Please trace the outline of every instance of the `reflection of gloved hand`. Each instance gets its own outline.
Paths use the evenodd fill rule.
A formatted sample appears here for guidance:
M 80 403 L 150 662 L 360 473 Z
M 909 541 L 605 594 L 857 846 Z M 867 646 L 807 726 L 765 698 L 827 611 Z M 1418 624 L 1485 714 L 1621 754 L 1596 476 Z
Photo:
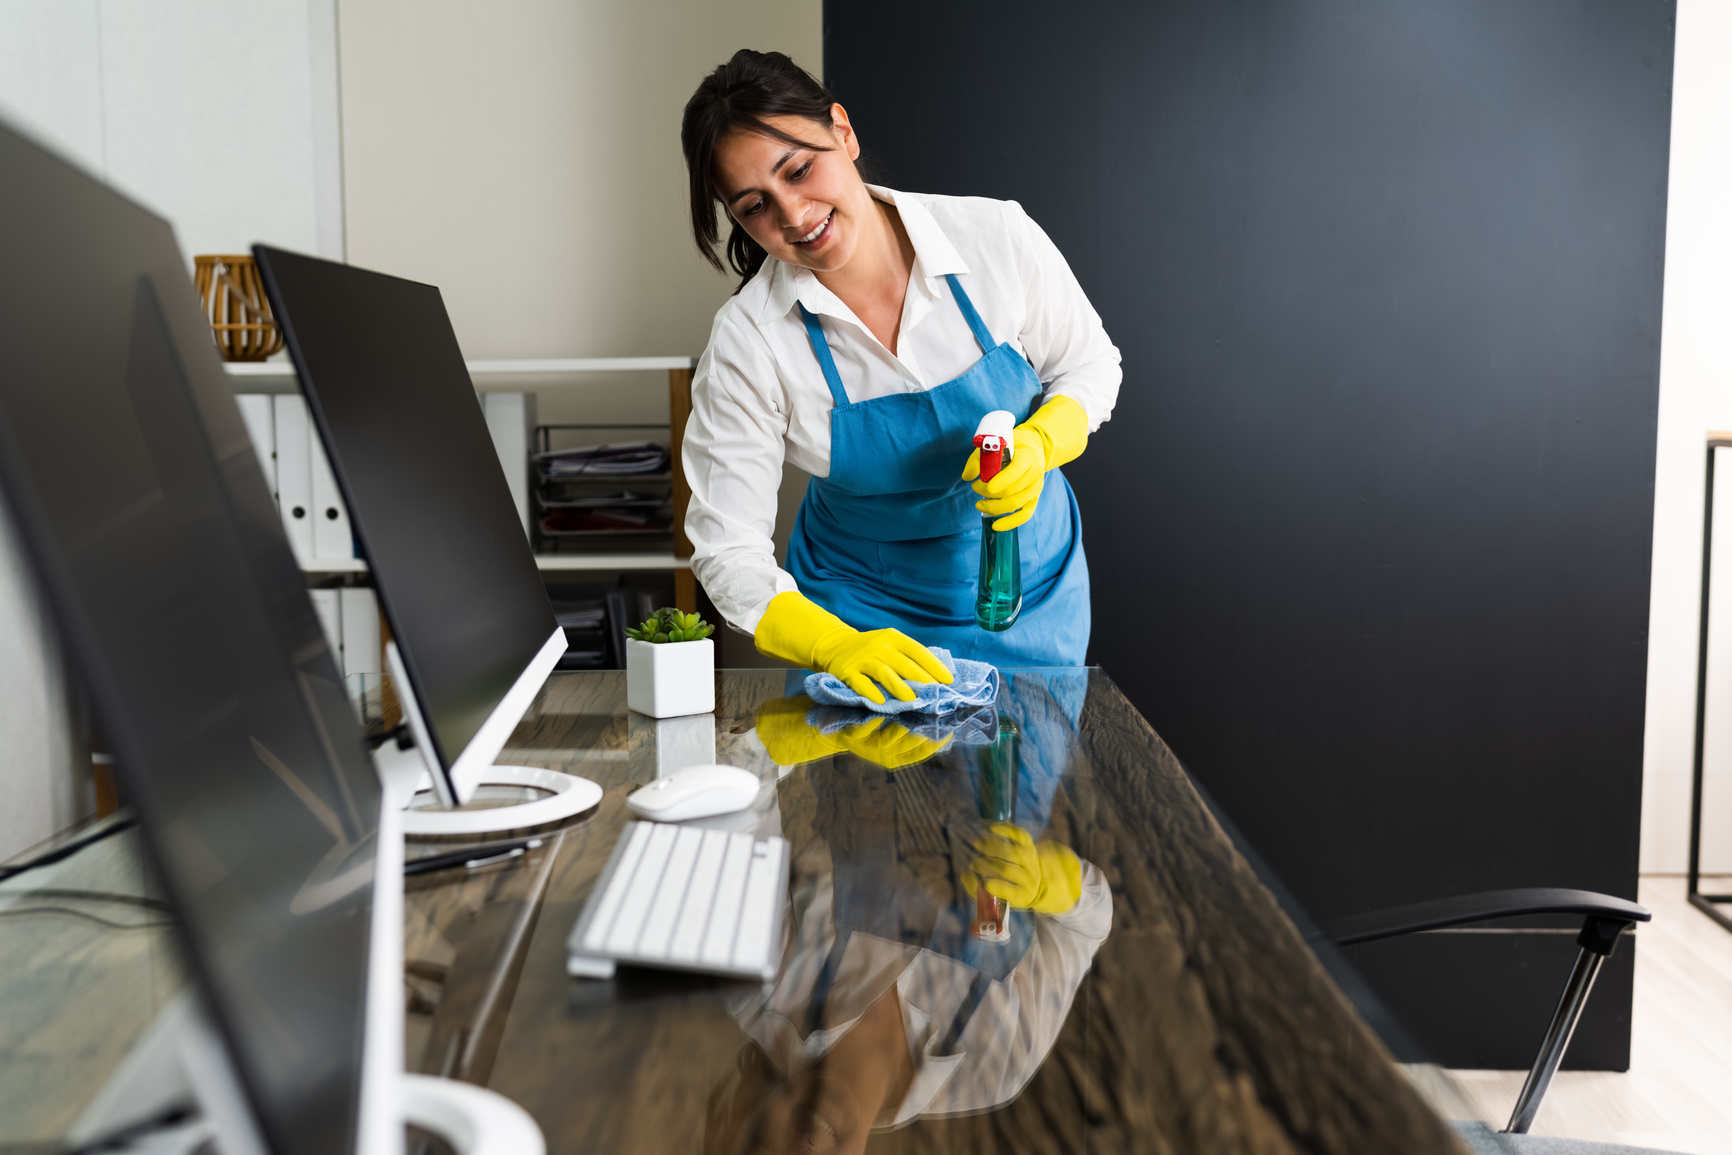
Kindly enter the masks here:
M 860 632 L 795 591 L 785 591 L 772 598 L 755 631 L 754 640 L 759 652 L 811 669 L 831 673 L 863 697 L 881 705 L 885 699 L 875 680 L 899 700 L 910 701 L 916 696 L 906 682 L 951 684 L 953 676 L 932 652 L 894 628 Z
M 1045 473 L 1078 457 L 1087 445 L 1088 417 L 1079 402 L 1060 393 L 1014 429 L 1012 461 L 989 482 L 975 481 L 980 476 L 978 448 L 972 452 L 962 474 L 963 480 L 975 480 L 974 491 L 986 499 L 975 503 L 981 513 L 999 518 L 991 526 L 996 532 L 1015 528 L 1032 518 L 1044 481 Z
M 891 770 L 925 760 L 944 748 L 948 740 L 934 741 L 913 733 L 887 716 L 876 715 L 827 735 L 805 721 L 807 711 L 813 704 L 810 698 L 802 696 L 772 700 L 759 706 L 756 729 L 771 759 L 781 766 L 819 760 L 845 751 Z
M 848 751 L 866 760 L 892 770 L 927 760 L 945 747 L 949 740 L 935 741 L 914 733 L 890 717 L 876 716 L 871 719 L 839 730 L 832 737 L 842 740 Z
M 1036 844 L 1027 832 L 1011 823 L 994 823 L 987 834 L 973 843 L 978 855 L 962 877 L 963 886 L 971 893 L 983 884 L 989 893 L 1006 901 L 1012 908 L 1024 908 L 1048 915 L 1062 914 L 1074 907 L 1081 894 L 1081 862 L 1067 846 L 1048 840 Z

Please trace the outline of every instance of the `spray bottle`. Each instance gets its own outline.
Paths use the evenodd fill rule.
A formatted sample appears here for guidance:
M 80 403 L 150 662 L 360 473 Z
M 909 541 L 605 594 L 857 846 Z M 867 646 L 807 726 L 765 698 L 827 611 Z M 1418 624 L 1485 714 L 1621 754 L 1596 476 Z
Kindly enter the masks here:
M 1020 729 L 1009 716 L 1000 714 L 997 738 L 991 746 L 980 749 L 978 757 L 978 801 L 980 816 L 986 824 L 1015 821 L 1017 786 L 1020 770 Z M 983 885 L 976 889 L 976 913 L 970 929 L 975 938 L 986 942 L 1001 943 L 1009 940 L 1008 903 L 990 894 Z
M 1018 529 L 996 531 L 992 529 L 993 515 L 983 515 L 975 617 L 978 625 L 987 631 L 1002 632 L 1016 621 L 1021 609 L 1022 593 Z M 980 454 L 980 480 L 989 481 L 1012 460 L 1015 416 L 1007 410 L 989 412 L 981 421 L 973 441 Z

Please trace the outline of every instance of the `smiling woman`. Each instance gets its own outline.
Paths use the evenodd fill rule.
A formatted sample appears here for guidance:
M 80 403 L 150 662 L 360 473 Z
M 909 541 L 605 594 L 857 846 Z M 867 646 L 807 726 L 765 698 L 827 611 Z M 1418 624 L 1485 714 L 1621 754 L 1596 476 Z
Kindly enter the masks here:
M 1120 380 L 1119 357 L 1061 254 L 1015 202 L 908 194 L 867 184 L 859 171 L 860 141 L 845 109 L 823 85 L 781 54 L 743 50 L 704 80 L 686 107 L 682 128 L 695 241 L 713 266 L 740 274 L 741 285 L 718 313 L 695 379 L 682 460 L 693 493 L 686 521 L 696 575 L 732 627 L 752 634 L 761 653 L 836 675 L 869 701 L 915 698 L 910 684 L 951 678 L 922 642 L 1000 666 L 1079 665 L 1089 636 L 1088 582 L 1074 497 L 1057 467 L 1077 456 L 1112 409 Z M 974 598 L 983 513 L 996 533 L 1021 533 L 1023 609 L 1012 629 L 990 634 L 975 624 Z M 780 568 L 772 546 L 777 490 L 785 460 L 814 475 Z M 982 482 L 972 439 L 983 416 L 1001 409 L 1019 416 L 1008 465 Z M 732 219 L 723 265 L 717 205 Z
M 828 89 L 782 54 L 743 51 L 705 80 L 686 108 L 681 140 L 688 166 L 692 223 L 701 254 L 720 271 L 725 266 L 715 250 L 721 238 L 715 208 L 721 202 L 735 220 L 726 247 L 727 264 L 741 277 L 741 289 L 759 270 L 768 256 L 767 247 L 741 222 L 754 216 L 762 218 L 769 202 L 765 191 L 752 185 L 749 174 L 732 174 L 745 185 L 730 185 L 716 167 L 718 146 L 734 137 L 757 137 L 762 151 L 775 154 L 767 167 L 770 177 L 786 186 L 803 184 L 822 155 L 842 148 L 850 164 L 858 163 L 859 147 L 845 114 Z M 841 113 L 839 134 L 832 110 Z M 807 242 L 818 239 L 808 234 L 796 239 Z

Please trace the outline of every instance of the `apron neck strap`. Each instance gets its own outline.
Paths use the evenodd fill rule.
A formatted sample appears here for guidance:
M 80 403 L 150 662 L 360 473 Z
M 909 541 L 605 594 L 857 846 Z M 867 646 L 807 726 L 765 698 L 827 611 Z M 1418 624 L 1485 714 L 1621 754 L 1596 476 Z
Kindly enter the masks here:
M 991 352 L 996 346 L 996 342 L 955 275 L 945 274 L 955 300 L 981 348 L 983 354 Z
M 819 318 L 802 304 L 798 305 L 813 351 L 819 363 L 836 408 L 847 407 L 850 402 L 838 372 L 834 359 L 823 332 Z
M 850 402 L 823 332 L 820 319 L 802 304 L 797 303 L 811 345 L 837 408 L 847 407 Z M 954 298 L 983 353 L 990 353 L 997 344 L 969 297 L 954 274 L 945 274 Z

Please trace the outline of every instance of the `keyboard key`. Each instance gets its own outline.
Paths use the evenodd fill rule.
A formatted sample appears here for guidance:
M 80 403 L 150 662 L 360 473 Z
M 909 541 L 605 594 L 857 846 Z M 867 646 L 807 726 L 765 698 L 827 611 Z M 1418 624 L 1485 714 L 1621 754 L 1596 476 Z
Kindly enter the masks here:
M 729 836 L 717 885 L 712 914 L 704 939 L 700 960 L 711 965 L 727 966 L 732 958 L 740 905 L 755 842 L 749 835 L 736 833 Z
M 594 916 L 588 924 L 583 940 L 584 949 L 592 951 L 600 950 L 619 909 L 629 883 L 636 873 L 650 832 L 650 823 L 634 823 L 629 831 L 627 845 L 616 869 L 609 879 L 608 889 L 602 896 Z
M 765 966 L 767 953 L 772 947 L 770 936 L 776 908 L 782 897 L 777 888 L 780 861 L 778 848 L 767 844 L 761 844 L 751 861 L 740 913 L 737 943 L 732 959 L 733 966 L 743 969 L 759 969 Z
M 648 958 L 664 958 L 668 952 L 668 945 L 685 899 L 703 833 L 699 828 L 682 827 L 678 829 L 666 868 L 651 904 L 648 918 L 636 949 L 638 955 Z
M 649 913 L 652 898 L 656 891 L 679 828 L 664 824 L 652 824 L 653 828 L 638 868 L 630 880 L 629 887 L 622 900 L 622 908 L 609 934 L 606 944 L 607 951 L 622 954 L 632 954 Z
M 669 946 L 669 959 L 685 962 L 696 960 L 714 905 L 714 898 L 724 852 L 728 843 L 728 835 L 725 831 L 705 830 L 692 875 L 691 885 Z

